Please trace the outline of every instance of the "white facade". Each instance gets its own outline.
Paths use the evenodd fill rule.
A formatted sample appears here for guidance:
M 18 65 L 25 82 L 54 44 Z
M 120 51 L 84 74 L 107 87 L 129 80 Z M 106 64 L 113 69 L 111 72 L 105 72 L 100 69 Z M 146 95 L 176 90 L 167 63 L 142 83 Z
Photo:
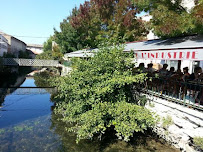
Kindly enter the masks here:
M 0 31 L 0 34 L 4 36 L 7 41 L 8 45 L 8 49 L 7 53 L 10 53 L 16 56 L 17 58 L 18 56 L 20 51 L 24 51 L 22 52 L 26 51 L 26 43 L 25 43 L 22 41 L 12 36 Z
M 7 53 L 8 49 L 8 42 L 6 38 L 2 35 L 0 33 L 0 56 L 3 56 L 4 53 Z
M 186 8 L 189 13 L 191 10 L 195 5 L 195 4 L 194 0 L 182 0 L 182 1 L 181 5 L 185 8 Z
M 37 55 L 38 54 L 44 53 L 43 52 L 43 45 L 33 44 L 28 44 L 27 47 L 27 49 L 32 51 L 33 53 Z

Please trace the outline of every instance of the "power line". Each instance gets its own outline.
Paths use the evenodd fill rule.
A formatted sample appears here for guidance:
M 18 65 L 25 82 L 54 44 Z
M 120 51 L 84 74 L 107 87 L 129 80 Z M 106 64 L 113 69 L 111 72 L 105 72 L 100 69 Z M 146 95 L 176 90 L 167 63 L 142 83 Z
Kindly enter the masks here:
M 45 37 L 33 36 L 21 36 L 13 35 L 16 37 L 21 37 L 34 38 L 48 38 L 50 37 Z
M 23 36 L 15 35 L 11 35 L 3 33 L 0 33 L 1 35 L 8 36 L 20 37 L 33 38 L 48 38 L 50 37 L 46 37 L 34 36 Z

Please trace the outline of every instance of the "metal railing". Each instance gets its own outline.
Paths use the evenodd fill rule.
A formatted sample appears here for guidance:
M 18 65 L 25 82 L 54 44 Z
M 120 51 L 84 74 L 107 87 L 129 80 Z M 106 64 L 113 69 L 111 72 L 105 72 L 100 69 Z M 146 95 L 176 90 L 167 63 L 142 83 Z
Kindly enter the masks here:
M 199 82 L 186 82 L 169 79 L 154 78 L 150 78 L 146 83 L 144 86 L 144 91 L 148 94 L 162 98 L 166 99 L 166 100 L 175 102 L 179 104 L 203 111 L 203 84 L 202 84 Z
M 59 65 L 59 62 L 56 60 L 47 60 L 33 59 L 29 59 L 13 58 L 3 58 L 2 61 L 3 65 L 12 66 L 55 66 L 55 67 Z

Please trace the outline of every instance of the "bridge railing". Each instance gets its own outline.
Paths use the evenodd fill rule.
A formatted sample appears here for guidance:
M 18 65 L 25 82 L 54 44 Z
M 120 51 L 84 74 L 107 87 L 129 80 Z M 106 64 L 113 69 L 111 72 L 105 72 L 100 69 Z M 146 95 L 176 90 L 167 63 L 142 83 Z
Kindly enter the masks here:
M 203 111 L 203 84 L 202 84 L 199 82 L 184 82 L 175 80 L 171 80 L 156 78 L 152 78 L 152 80 L 147 81 L 145 85 L 143 87 L 147 94 L 160 97 L 165 99 L 169 101 L 171 101 L 190 107 Z
M 12 66 L 58 66 L 59 64 L 58 60 L 47 60 L 33 59 L 29 59 L 13 58 L 3 58 L 2 61 L 3 65 Z

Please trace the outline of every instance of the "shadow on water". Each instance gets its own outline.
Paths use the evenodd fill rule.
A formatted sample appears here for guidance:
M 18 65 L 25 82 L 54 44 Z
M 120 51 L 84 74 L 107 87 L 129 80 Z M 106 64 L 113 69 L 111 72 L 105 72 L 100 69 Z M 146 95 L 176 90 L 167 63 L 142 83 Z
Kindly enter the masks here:
M 30 67 L 21 67 L 15 66 L 11 67 L 3 66 L 5 67 L 0 66 L 0 107 L 1 107 L 8 92 L 8 89 L 7 88 L 12 86 L 17 87 L 19 87 L 25 80 L 26 75 L 32 71 L 32 68 Z M 9 91 L 10 93 L 14 92 L 16 89 L 14 88 L 10 90 Z
M 25 78 L 27 74 L 33 71 L 32 67 L 18 67 L 14 66 L 16 67 L 4 67 L 0 69 L 0 85 L 1 89 L 3 86 L 4 88 L 8 87 L 13 86 L 17 83 L 18 79 L 19 78 L 23 77 Z

